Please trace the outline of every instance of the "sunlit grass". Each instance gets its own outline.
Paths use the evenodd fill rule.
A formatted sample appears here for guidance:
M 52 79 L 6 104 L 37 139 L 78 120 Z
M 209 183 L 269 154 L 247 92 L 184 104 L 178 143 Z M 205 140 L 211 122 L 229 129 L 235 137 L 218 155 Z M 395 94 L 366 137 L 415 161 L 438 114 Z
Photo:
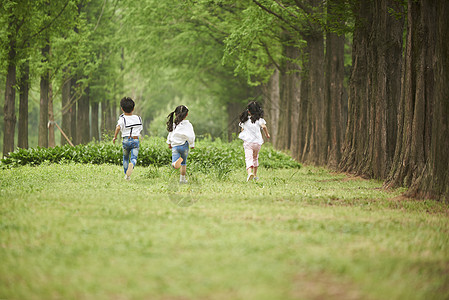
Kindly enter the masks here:
M 447 205 L 431 201 L 414 201 L 397 198 L 401 191 L 383 191 L 381 182 L 364 180 L 331 173 L 324 169 L 308 167 L 282 170 L 260 169 L 260 181 L 247 183 L 244 170 L 232 170 L 223 177 L 214 168 L 210 174 L 189 170 L 189 185 L 177 185 L 178 175 L 169 168 L 137 167 L 130 182 L 124 181 L 121 167 L 108 165 L 46 164 L 36 167 L 23 167 L 0 171 L 0 299 L 339 299 L 449 299 L 449 222 Z

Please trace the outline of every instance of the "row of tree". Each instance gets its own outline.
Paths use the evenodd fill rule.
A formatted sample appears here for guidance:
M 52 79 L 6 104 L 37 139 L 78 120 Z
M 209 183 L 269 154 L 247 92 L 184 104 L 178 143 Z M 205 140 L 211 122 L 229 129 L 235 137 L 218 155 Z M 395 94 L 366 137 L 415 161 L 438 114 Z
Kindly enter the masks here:
M 2 73 L 5 78 L 5 88 L 3 130 L 3 155 L 14 150 L 15 143 L 16 123 L 18 124 L 18 147 L 28 148 L 29 133 L 29 95 L 32 91 L 32 85 L 37 83 L 39 92 L 39 113 L 38 146 L 42 147 L 55 146 L 55 125 L 59 126 L 55 121 L 59 120 L 65 136 L 61 135 L 61 143 L 88 143 L 92 137 L 98 139 L 100 135 L 100 126 L 104 128 L 113 128 L 116 116 L 116 107 L 112 105 L 111 99 L 122 92 L 123 84 L 116 78 L 120 76 L 120 48 L 114 43 L 113 34 L 117 27 L 115 20 L 118 8 L 111 6 L 106 9 L 106 1 L 85 1 L 69 0 L 65 1 L 33 0 L 8 1 L 1 2 L 1 10 L 0 50 Z M 16 94 L 19 99 L 18 112 L 16 105 Z M 60 104 L 60 108 L 55 110 L 55 103 Z M 99 26 L 100 22 L 107 23 L 107 26 Z M 91 122 L 90 118 L 103 121 Z
M 237 53 L 238 68 L 242 68 L 249 77 L 260 78 L 264 70 L 253 68 L 265 61 L 264 68 L 275 70 L 268 83 L 262 85 L 272 126 L 277 134 L 274 143 L 277 148 L 291 151 L 293 157 L 303 162 L 327 166 L 367 177 L 385 180 L 385 187 L 409 186 L 407 196 L 449 199 L 449 88 L 445 81 L 448 77 L 449 42 L 444 38 L 449 28 L 449 22 L 445 16 L 449 11 L 449 5 L 444 1 L 401 1 L 391 0 L 357 1 L 331 0 L 323 2 L 318 0 L 300 1 L 270 1 L 252 0 L 256 12 L 251 14 L 247 8 L 241 26 L 229 36 L 225 55 Z M 346 97 L 344 78 L 344 57 L 345 45 L 343 33 L 352 33 L 352 65 Z M 261 21 L 265 26 L 258 27 Z
M 117 114 L 116 103 L 125 90 L 140 101 L 140 110 L 148 122 L 155 121 L 178 101 L 201 100 L 209 105 L 197 119 L 206 133 L 226 111 L 228 120 L 227 132 L 229 137 L 238 130 L 237 117 L 248 100 L 257 99 L 263 102 L 275 147 L 289 151 L 294 158 L 300 161 L 385 180 L 385 187 L 408 186 L 410 196 L 449 199 L 448 117 L 449 113 L 448 70 L 448 42 L 443 39 L 449 27 L 445 17 L 449 10 L 445 1 L 349 0 L 242 0 L 192 0 L 180 1 L 130 0 L 125 3 L 117 0 L 3 1 L 1 20 L 4 30 L 0 31 L 6 75 L 3 154 L 13 150 L 15 121 L 14 92 L 18 89 L 21 101 L 19 112 L 19 147 L 27 147 L 21 141 L 26 115 L 25 106 L 27 74 L 40 78 L 40 95 L 39 145 L 46 147 L 52 138 L 45 135 L 54 118 L 51 99 L 60 94 L 62 128 L 72 142 L 83 143 L 99 136 L 99 132 L 113 127 Z

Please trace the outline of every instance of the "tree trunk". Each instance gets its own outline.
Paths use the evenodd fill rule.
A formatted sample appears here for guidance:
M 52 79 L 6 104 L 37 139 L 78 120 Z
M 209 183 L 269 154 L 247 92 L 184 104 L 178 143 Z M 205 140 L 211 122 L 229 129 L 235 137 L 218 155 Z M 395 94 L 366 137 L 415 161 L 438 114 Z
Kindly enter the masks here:
M 240 122 L 239 117 L 242 111 L 243 111 L 245 107 L 246 106 L 239 103 L 233 102 L 229 102 L 227 103 L 228 123 L 228 140 L 231 141 L 231 140 L 236 138 L 240 131 L 239 122 Z
M 292 158 L 298 159 L 302 150 L 300 143 L 301 143 L 300 128 L 299 124 L 302 120 L 300 119 L 301 101 L 301 87 L 302 77 L 301 79 L 302 72 L 301 67 L 292 61 L 291 63 L 290 61 L 291 67 L 288 68 L 295 71 L 290 72 L 288 79 L 290 81 L 289 86 L 290 91 L 289 94 L 291 106 L 290 107 L 290 125 L 291 129 L 290 136 L 290 151 Z M 289 56 L 297 60 L 299 59 L 300 53 L 298 48 L 293 48 L 293 53 Z
M 73 139 L 71 129 L 71 116 L 72 104 L 70 91 L 71 89 L 71 78 L 69 78 L 64 81 L 62 88 L 61 111 L 62 118 L 61 123 L 61 128 L 67 136 L 73 143 Z M 68 143 L 64 136 L 61 133 L 61 145 L 64 145 Z M 64 74 L 67 74 L 68 70 L 64 70 Z
M 49 90 L 49 71 L 45 70 L 41 76 L 40 85 L 40 104 L 39 123 L 38 142 L 38 146 L 46 148 L 48 147 L 48 127 L 47 129 L 48 124 Z M 47 39 L 47 44 L 42 50 L 42 54 L 44 58 L 44 62 L 48 60 L 49 50 L 50 48 Z
M 99 104 L 98 102 L 94 102 L 91 106 L 91 135 L 93 140 L 98 141 L 99 141 Z
M 374 25 L 372 29 L 372 36 L 374 36 L 374 41 L 370 49 L 368 58 L 373 61 L 369 65 L 371 66 L 369 76 L 370 88 L 369 127 L 368 162 L 365 167 L 368 171 L 366 173 L 374 178 L 385 179 L 391 167 L 396 141 L 398 99 L 400 98 L 400 82 L 403 33 L 403 20 L 393 17 L 388 10 L 393 7 L 397 11 L 401 10 L 400 4 L 394 0 L 375 1 Z
M 386 187 L 405 185 L 410 188 L 406 195 L 416 197 L 434 197 L 448 200 L 448 176 L 447 172 L 449 164 L 448 152 L 448 108 L 449 90 L 447 86 L 447 80 L 449 76 L 448 47 L 444 34 L 448 34 L 448 22 L 445 16 L 449 11 L 449 7 L 446 2 L 436 2 L 427 0 L 415 1 L 410 0 L 408 4 L 408 20 L 403 90 L 399 110 L 398 144 L 396 148 L 393 166 L 389 177 L 385 184 Z
M 101 103 L 101 124 L 100 128 L 102 137 L 104 135 L 108 135 L 110 134 L 110 130 L 108 125 L 110 110 L 109 103 L 107 100 L 103 100 Z
M 368 67 L 367 56 L 369 25 L 371 23 L 372 9 L 367 1 L 359 1 L 354 8 L 355 22 L 355 27 L 353 35 L 352 62 L 352 72 L 350 77 L 348 105 L 348 118 L 345 135 L 342 157 L 339 167 L 341 171 L 352 172 L 357 172 L 364 157 L 364 146 L 367 133 L 365 133 L 367 121 L 365 103 L 367 96 L 367 89 Z
M 48 117 L 49 121 L 48 126 L 48 146 L 52 148 L 56 146 L 55 137 L 55 127 L 54 122 L 55 122 L 54 118 L 53 101 L 53 90 L 51 82 L 49 84 L 49 93 L 48 112 Z
M 325 92 L 326 104 L 328 108 L 328 117 L 326 126 L 328 135 L 328 151 L 327 166 L 332 169 L 336 169 L 341 159 L 341 146 L 343 142 L 343 131 L 344 125 L 343 120 L 345 119 L 343 115 L 344 91 L 344 46 L 345 40 L 344 35 L 338 35 L 335 33 L 327 32 L 326 37 L 326 56 L 325 60 L 326 68 L 326 88 Z M 341 20 L 335 10 L 337 6 L 342 4 L 341 0 L 328 2 L 328 14 L 332 20 L 341 24 Z
M 116 123 L 118 118 L 121 113 L 121 111 L 122 110 L 118 109 L 118 106 L 116 102 L 111 102 L 113 103 L 110 103 L 109 124 L 109 127 L 112 133 L 114 131 L 116 127 Z M 119 111 L 118 113 L 116 112 Z
M 303 153 L 303 161 L 318 165 L 325 165 L 327 157 L 327 134 L 326 129 L 327 111 L 326 104 L 324 100 L 324 40 L 322 32 L 318 30 L 315 30 L 305 37 L 308 46 L 309 60 L 309 99 L 307 111 L 308 111 L 307 115 L 308 121 L 306 122 L 308 127 L 306 138 L 307 151 Z
M 28 108 L 29 86 L 29 62 L 27 59 L 21 66 L 20 76 L 19 83 L 19 96 L 20 100 L 19 107 L 18 137 L 18 147 L 26 149 L 28 148 Z
M 294 45 L 291 34 L 287 32 L 282 33 L 283 47 L 283 53 L 284 59 L 282 63 L 279 78 L 280 82 L 279 89 L 280 96 L 279 107 L 279 118 L 278 129 L 275 147 L 281 150 L 290 150 L 291 134 L 291 116 L 290 118 L 291 111 L 292 95 L 293 97 L 292 86 L 293 81 L 292 78 L 293 74 L 300 71 L 293 62 L 299 55 L 299 50 Z
M 78 122 L 77 126 L 79 130 L 80 136 L 80 140 L 78 141 L 82 144 L 87 144 L 90 140 L 90 133 L 89 110 L 89 89 L 87 88 L 79 100 L 78 105 Z
M 72 77 L 71 82 L 71 88 L 70 92 L 71 94 L 70 98 L 72 103 L 71 105 L 70 114 L 71 123 L 70 124 L 70 128 L 72 139 L 73 144 L 75 145 L 80 144 L 80 139 L 79 137 L 80 135 L 78 131 L 77 124 L 78 124 L 77 117 L 78 115 L 77 110 L 78 102 L 78 98 L 76 90 L 78 88 L 77 85 L 77 79 Z
M 351 76 L 350 87 L 348 124 L 345 139 L 344 150 L 340 167 L 342 171 L 352 171 L 363 176 L 385 179 L 391 165 L 395 143 L 397 100 L 400 94 L 400 81 L 403 21 L 395 18 L 388 13 L 388 8 L 393 7 L 397 10 L 401 10 L 399 6 L 394 0 L 384 0 L 372 2 L 358 2 L 356 9 L 356 23 L 353 46 L 353 72 Z
M 308 116 L 307 113 L 310 95 L 309 97 L 309 90 L 308 67 L 306 63 L 302 69 L 301 81 L 300 104 L 299 108 L 298 135 L 299 135 L 298 139 L 298 143 L 299 151 L 297 157 L 294 158 L 301 162 L 303 159 L 304 153 L 309 153 L 306 145 L 307 141 Z M 303 50 L 302 57 L 303 55 L 302 62 L 307 61 L 308 51 L 307 53 L 307 48 Z
M 16 119 L 15 110 L 15 96 L 16 74 L 16 67 L 15 63 L 16 57 L 15 45 L 14 41 L 10 38 L 10 47 L 8 55 L 8 62 L 5 92 L 4 115 L 4 124 L 3 147 L 3 156 L 7 156 L 9 152 L 14 152 L 14 140 Z
M 446 39 L 449 35 L 449 23 L 447 17 L 449 13 L 449 2 L 445 1 L 437 2 L 437 12 L 435 28 L 436 32 L 436 42 L 435 61 L 438 61 L 434 75 L 435 81 L 434 108 L 431 116 L 431 137 L 429 159 L 424 170 L 425 172 L 421 181 L 417 181 L 410 189 L 409 194 L 419 197 L 436 198 L 449 204 L 449 116 L 449 44 Z M 433 24 L 434 19 L 430 17 L 430 24 Z
M 268 82 L 262 86 L 263 99 L 264 107 L 265 119 L 267 122 L 267 126 L 271 136 L 271 141 L 275 146 L 277 138 L 278 123 L 279 115 L 279 97 L 280 99 L 279 90 L 279 70 L 275 67 L 273 74 L 270 78 Z
M 343 114 L 344 90 L 343 81 L 344 83 L 344 36 L 339 36 L 334 33 L 328 33 L 326 40 L 326 103 L 328 110 L 328 117 L 326 126 L 328 135 L 328 151 L 327 166 L 335 170 L 341 158 L 341 149 L 343 134 L 342 134 L 344 124 L 342 120 L 344 119 Z

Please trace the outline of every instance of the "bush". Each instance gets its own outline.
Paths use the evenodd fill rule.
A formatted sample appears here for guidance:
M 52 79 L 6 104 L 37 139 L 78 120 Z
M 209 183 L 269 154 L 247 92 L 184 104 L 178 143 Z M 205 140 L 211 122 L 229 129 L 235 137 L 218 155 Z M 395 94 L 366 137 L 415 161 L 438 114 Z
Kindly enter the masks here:
M 122 149 L 120 143 L 114 145 L 109 142 L 93 142 L 86 145 L 78 145 L 73 147 L 68 145 L 51 148 L 42 148 L 18 149 L 7 157 L 1 160 L 1 168 L 22 166 L 23 165 L 38 165 L 45 162 L 52 163 L 60 163 L 69 162 L 95 164 L 111 164 L 122 165 Z M 244 154 L 241 141 L 237 140 L 229 143 L 223 142 L 219 139 L 212 141 L 208 138 L 197 142 L 194 150 L 191 150 L 188 160 L 190 169 L 206 173 L 210 172 L 212 168 L 217 173 L 220 178 L 224 178 L 232 170 L 238 168 L 244 168 Z M 153 166 L 158 167 L 171 164 L 171 151 L 168 147 L 163 138 L 144 138 L 141 142 L 138 158 L 138 165 L 143 166 Z M 260 165 L 267 168 L 299 168 L 300 164 L 292 159 L 287 155 L 274 149 L 269 145 L 264 145 L 261 150 L 260 155 Z

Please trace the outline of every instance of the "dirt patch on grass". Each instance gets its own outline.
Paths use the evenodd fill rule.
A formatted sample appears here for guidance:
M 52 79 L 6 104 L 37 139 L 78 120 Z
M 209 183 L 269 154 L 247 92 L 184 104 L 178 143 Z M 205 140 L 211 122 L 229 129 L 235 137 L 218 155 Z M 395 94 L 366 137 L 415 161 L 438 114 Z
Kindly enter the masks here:
M 296 299 L 302 299 L 319 300 L 323 299 L 330 300 L 343 300 L 370 299 L 360 291 L 356 284 L 349 282 L 326 273 L 304 274 L 299 274 L 294 277 L 294 287 L 291 295 Z

